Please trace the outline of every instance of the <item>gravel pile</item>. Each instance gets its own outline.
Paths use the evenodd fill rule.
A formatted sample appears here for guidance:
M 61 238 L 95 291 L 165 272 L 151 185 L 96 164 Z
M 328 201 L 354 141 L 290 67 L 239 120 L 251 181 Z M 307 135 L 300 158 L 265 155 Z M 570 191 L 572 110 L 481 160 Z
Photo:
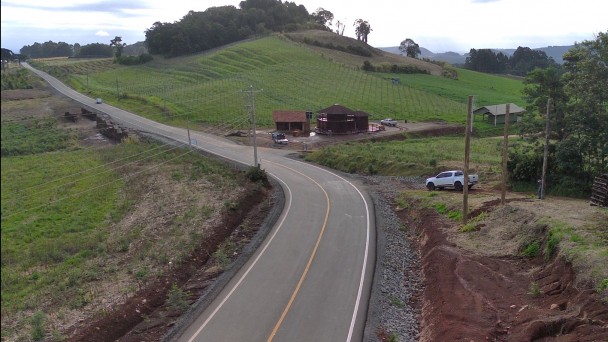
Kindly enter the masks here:
M 421 308 L 416 306 L 416 298 L 422 293 L 423 281 L 420 263 L 420 257 L 416 247 L 410 240 L 410 236 L 407 227 L 403 225 L 391 207 L 387 199 L 393 196 L 398 189 L 424 188 L 424 180 L 417 177 L 392 177 L 370 176 L 365 178 L 364 182 L 370 185 L 370 194 L 375 204 L 377 240 L 377 257 L 373 288 L 370 303 L 364 341 L 381 341 L 385 340 L 406 341 L 415 341 L 419 340 L 420 327 L 419 320 Z

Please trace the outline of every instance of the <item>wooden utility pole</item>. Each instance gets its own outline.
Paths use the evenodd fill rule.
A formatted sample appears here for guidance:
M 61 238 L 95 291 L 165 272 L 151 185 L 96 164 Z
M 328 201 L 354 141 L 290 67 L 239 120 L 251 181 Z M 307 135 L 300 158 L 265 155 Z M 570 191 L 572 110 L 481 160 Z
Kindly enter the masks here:
M 548 149 L 550 129 L 550 111 L 552 103 L 551 97 L 547 101 L 546 117 L 545 118 L 546 122 L 545 123 L 545 140 L 544 149 L 543 162 L 541 182 L 540 187 L 541 187 L 540 192 L 540 199 L 545 199 L 546 181 L 547 162 L 548 158 Z
M 507 165 L 508 157 L 508 139 L 509 133 L 510 111 L 510 104 L 506 104 L 505 120 L 504 127 L 503 147 L 502 156 L 502 176 L 501 199 L 501 204 L 504 205 L 506 204 L 506 193 L 508 173 Z
M 467 112 L 465 132 L 465 154 L 464 167 L 463 174 L 464 172 L 463 189 L 463 211 L 462 216 L 463 224 L 466 224 L 468 219 L 468 193 L 469 171 L 470 144 L 471 128 L 472 105 L 473 101 L 473 96 L 468 96 L 467 108 Z
M 252 85 L 250 85 L 250 88 L 247 92 L 246 90 L 248 102 L 246 105 L 248 116 L 252 116 L 249 118 L 252 132 L 252 140 L 254 152 L 254 162 L 253 167 L 258 167 L 259 166 L 257 154 L 256 130 L 255 104 L 255 92 Z
M 188 144 L 190 148 L 191 146 L 191 139 L 189 125 L 190 127 L 189 120 L 189 111 L 186 115 L 187 124 L 187 128 Z

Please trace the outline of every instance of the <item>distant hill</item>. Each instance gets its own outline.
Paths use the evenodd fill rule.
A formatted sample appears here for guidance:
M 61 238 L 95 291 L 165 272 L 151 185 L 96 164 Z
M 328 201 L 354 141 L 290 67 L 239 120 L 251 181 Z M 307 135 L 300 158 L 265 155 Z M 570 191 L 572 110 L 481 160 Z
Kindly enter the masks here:
M 454 52 L 435 53 L 425 48 L 421 47 L 421 58 L 427 58 L 432 60 L 443 61 L 447 62 L 453 65 L 463 65 L 469 53 L 461 54 Z M 553 58 L 558 64 L 563 64 L 563 59 L 562 57 L 565 52 L 574 47 L 573 44 L 569 46 L 552 46 L 532 49 L 543 51 L 549 56 Z M 515 48 L 513 49 L 492 49 L 495 53 L 501 52 L 510 57 L 516 50 Z M 394 47 L 390 47 L 378 48 L 384 51 L 396 54 L 400 54 L 399 48 L 396 46 Z

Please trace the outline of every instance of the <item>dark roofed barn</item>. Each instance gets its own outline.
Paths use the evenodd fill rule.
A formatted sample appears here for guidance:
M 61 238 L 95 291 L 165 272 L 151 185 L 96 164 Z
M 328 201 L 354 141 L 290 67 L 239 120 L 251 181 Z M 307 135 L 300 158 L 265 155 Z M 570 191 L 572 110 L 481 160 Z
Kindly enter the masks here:
M 351 134 L 368 131 L 368 114 L 361 111 L 355 111 L 340 105 L 336 104 L 329 107 L 318 111 L 317 120 L 317 132 L 324 134 Z

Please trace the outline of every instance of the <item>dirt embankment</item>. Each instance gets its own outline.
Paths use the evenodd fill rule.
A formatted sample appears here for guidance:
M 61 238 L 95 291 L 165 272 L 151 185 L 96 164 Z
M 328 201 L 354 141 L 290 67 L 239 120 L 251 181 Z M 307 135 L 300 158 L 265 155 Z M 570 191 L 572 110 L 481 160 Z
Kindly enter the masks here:
M 221 221 L 211 229 L 209 235 L 187 259 L 176 265 L 167 273 L 147 285 L 128 299 L 125 303 L 118 305 L 108 312 L 103 312 L 73 327 L 64 333 L 70 341 L 160 341 L 180 319 L 187 309 L 208 292 L 224 270 L 217 258 L 216 252 L 221 244 L 230 243 L 232 253 L 224 263 L 230 263 L 239 256 L 257 234 L 262 223 L 268 214 L 269 202 L 264 200 L 270 195 L 269 190 L 256 187 L 251 187 L 235 207 L 223 213 Z
M 491 238 L 496 241 L 496 246 L 487 246 L 494 251 L 478 252 L 484 249 L 482 238 L 473 248 L 463 248 L 457 237 L 467 233 L 458 232 L 459 225 L 423 205 L 417 199 L 412 199 L 409 208 L 397 212 L 402 221 L 415 232 L 420 250 L 421 260 L 426 287 L 422 296 L 423 303 L 420 341 L 608 341 L 608 306 L 589 283 L 577 278 L 571 264 L 558 254 L 548 259 L 542 256 L 532 258 L 512 254 L 505 249 L 500 253 L 501 245 L 508 249 L 510 243 L 516 236 L 516 232 L 505 232 Z M 496 222 L 518 222 L 522 225 L 534 226 L 537 236 L 543 236 L 543 228 L 536 225 L 535 214 L 510 205 L 500 206 L 498 199 L 484 202 L 473 215 L 501 216 Z M 482 235 L 490 230 L 502 228 L 479 224 L 478 235 Z M 541 248 L 548 242 L 544 239 Z M 528 197 L 521 201 L 531 201 Z

